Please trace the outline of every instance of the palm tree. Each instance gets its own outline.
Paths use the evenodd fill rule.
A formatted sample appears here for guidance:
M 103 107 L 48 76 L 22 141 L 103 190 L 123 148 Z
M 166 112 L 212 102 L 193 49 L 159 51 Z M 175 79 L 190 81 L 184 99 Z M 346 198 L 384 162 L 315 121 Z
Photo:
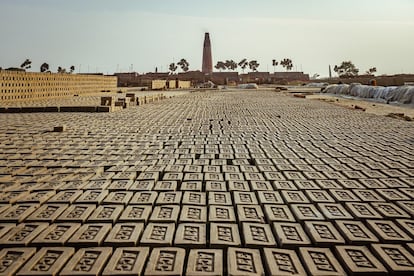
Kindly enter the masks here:
M 275 71 L 275 67 L 278 66 L 279 63 L 274 59 L 272 61 L 272 65 L 274 68 L 274 73 Z
M 232 60 L 226 60 L 225 64 L 227 68 L 228 69 L 234 71 L 237 67 L 238 66 L 236 62 Z
M 367 75 L 374 76 L 374 73 L 377 72 L 377 68 L 375 67 L 371 67 L 373 68 L 369 68 L 366 72 Z
M 224 62 L 220 61 L 219 60 L 215 66 L 216 69 L 220 70 L 220 73 L 222 69 L 225 70 L 226 68 L 226 64 Z
M 28 59 L 26 59 L 20 66 L 21 69 L 26 69 L 24 70 L 29 69 L 31 68 L 31 64 L 32 62 Z
M 66 73 L 66 69 L 61 67 L 62 66 L 59 66 L 57 72 L 58 73 L 63 73 L 61 74 Z
M 171 74 L 173 74 L 177 69 L 178 67 L 174 64 L 176 63 L 170 63 L 169 68 Z
M 187 60 L 183 58 L 176 64 L 179 65 L 184 72 L 187 72 L 189 69 L 189 64 Z
M 248 65 L 249 64 L 246 58 L 242 59 L 238 64 L 238 67 L 239 65 L 242 69 L 242 70 L 244 74 L 244 71 Z
M 70 72 L 68 72 L 72 74 L 75 70 L 75 66 L 73 64 L 70 68 Z
M 249 68 L 253 71 L 257 71 L 257 67 L 258 68 L 260 64 L 255 60 L 251 60 L 248 64 Z
M 49 72 L 49 65 L 47 63 L 43 63 L 40 68 L 40 72 Z
M 287 58 L 284 59 L 280 61 L 280 65 L 281 65 L 286 68 L 287 71 L 289 71 L 293 68 L 293 64 L 291 59 Z

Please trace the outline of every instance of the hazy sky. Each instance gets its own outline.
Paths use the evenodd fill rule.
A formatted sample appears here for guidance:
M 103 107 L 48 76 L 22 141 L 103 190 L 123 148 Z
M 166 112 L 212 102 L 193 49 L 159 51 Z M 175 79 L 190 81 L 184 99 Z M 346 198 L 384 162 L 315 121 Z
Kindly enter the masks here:
M 328 65 L 340 64 L 343 60 L 352 60 L 362 73 L 371 67 L 376 66 L 379 74 L 414 73 L 414 0 L 176 0 L 0 0 L 0 67 L 19 66 L 27 57 L 33 61 L 32 71 L 37 71 L 43 62 L 49 63 L 52 71 L 56 71 L 58 66 L 69 67 L 74 64 L 77 71 L 112 73 L 118 70 L 125 72 L 133 66 L 133 70 L 142 73 L 156 69 L 166 71 L 169 63 L 185 58 L 190 62 L 190 70 L 201 70 L 202 50 L 204 32 L 210 32 L 214 65 L 219 60 L 233 59 L 237 62 L 244 58 L 257 60 L 260 64 L 259 71 L 273 71 L 272 59 L 292 58 L 295 69 L 311 74 L 328 75 Z M 284 71 L 280 66 L 275 70 Z

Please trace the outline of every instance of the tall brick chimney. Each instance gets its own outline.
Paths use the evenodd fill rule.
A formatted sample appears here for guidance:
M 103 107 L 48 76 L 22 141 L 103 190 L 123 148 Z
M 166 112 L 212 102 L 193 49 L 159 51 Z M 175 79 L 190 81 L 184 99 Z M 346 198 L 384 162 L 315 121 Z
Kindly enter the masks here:
M 202 71 L 202 72 L 206 74 L 211 74 L 213 70 L 212 57 L 211 51 L 211 47 L 209 33 L 205 33 L 203 49 Z

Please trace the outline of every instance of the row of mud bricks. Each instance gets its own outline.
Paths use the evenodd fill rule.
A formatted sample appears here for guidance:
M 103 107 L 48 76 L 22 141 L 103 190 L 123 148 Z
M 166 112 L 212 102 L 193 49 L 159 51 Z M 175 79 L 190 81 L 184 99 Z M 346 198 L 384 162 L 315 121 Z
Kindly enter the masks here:
M 167 97 L 163 94 L 158 94 L 142 96 L 137 96 L 133 93 L 127 93 L 125 97 L 120 98 L 116 99 L 112 96 L 106 97 L 101 97 L 101 108 L 104 107 L 108 107 L 108 112 L 116 111 L 119 110 L 130 107 L 131 106 L 137 106 L 146 104 L 151 103 L 165 99 Z

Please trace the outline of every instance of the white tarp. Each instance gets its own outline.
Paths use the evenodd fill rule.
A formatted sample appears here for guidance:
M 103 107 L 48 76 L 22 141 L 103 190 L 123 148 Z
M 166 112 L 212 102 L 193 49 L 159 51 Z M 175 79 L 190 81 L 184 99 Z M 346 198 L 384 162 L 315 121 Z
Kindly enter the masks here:
M 396 102 L 402 104 L 414 104 L 414 86 L 392 86 L 388 87 L 363 85 L 358 83 L 354 83 L 349 85 L 347 84 L 330 85 L 323 90 L 324 93 L 346 95 L 363 98 L 370 98 L 378 100 L 383 100 L 389 102 Z

